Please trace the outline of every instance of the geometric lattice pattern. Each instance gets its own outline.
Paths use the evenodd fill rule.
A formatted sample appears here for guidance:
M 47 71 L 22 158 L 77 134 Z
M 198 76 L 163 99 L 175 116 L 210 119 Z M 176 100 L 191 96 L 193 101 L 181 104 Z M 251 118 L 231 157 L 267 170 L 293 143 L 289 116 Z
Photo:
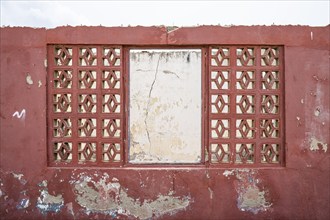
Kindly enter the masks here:
M 48 150 L 49 166 L 104 166 L 109 165 L 116 166 L 124 164 L 124 137 L 127 131 L 124 130 L 126 121 L 124 108 L 123 51 L 122 46 L 90 45 L 48 45 L 48 81 L 47 85 L 48 93 Z M 205 154 L 205 162 L 213 166 L 279 166 L 283 164 L 284 147 L 283 142 L 283 106 L 283 80 L 283 47 L 277 46 L 210 46 L 206 65 L 208 72 L 208 85 L 203 93 L 208 95 L 207 100 L 203 100 L 208 106 L 206 129 L 208 135 L 205 141 L 208 147 Z
M 209 98 L 209 112 L 208 143 L 209 147 L 206 160 L 212 165 L 226 165 L 226 164 L 250 166 L 278 166 L 283 164 L 283 103 L 282 95 L 283 89 L 283 48 L 278 46 L 214 46 L 209 48 L 209 58 L 208 62 L 209 68 L 208 90 Z
M 48 106 L 48 110 L 49 162 L 50 166 L 91 166 L 120 165 L 123 161 L 123 133 L 122 131 L 124 123 L 123 100 L 123 61 L 122 46 L 77 45 L 48 45 Z

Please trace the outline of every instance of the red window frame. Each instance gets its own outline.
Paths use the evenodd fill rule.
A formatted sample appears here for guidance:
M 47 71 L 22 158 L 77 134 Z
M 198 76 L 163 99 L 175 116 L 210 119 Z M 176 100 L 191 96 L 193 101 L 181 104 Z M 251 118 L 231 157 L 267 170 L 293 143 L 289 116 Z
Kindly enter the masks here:
M 284 130 L 285 126 L 284 115 L 284 47 L 276 45 L 198 45 L 167 47 L 150 46 L 142 48 L 163 49 L 179 49 L 196 48 L 201 49 L 202 57 L 202 110 L 201 114 L 202 122 L 201 164 L 129 164 L 128 122 L 129 112 L 129 99 L 128 95 L 129 89 L 129 49 L 142 47 L 115 45 L 48 45 L 47 49 L 48 61 L 47 90 L 48 166 L 55 167 L 136 167 L 154 167 L 161 166 L 180 167 L 184 166 L 197 167 L 235 168 L 240 167 L 280 167 L 285 165 L 284 145 L 285 141 Z M 256 126 L 252 130 L 255 134 L 254 138 L 237 138 L 237 131 L 242 133 L 241 126 L 236 126 L 236 120 L 239 116 L 242 119 L 253 119 Z M 103 89 L 102 72 L 114 70 L 120 71 L 120 89 L 111 88 Z M 228 71 L 229 90 L 212 89 L 215 79 L 211 77 L 213 71 Z M 212 120 L 222 120 L 229 119 L 229 138 L 219 137 L 215 139 L 212 135 L 212 130 L 217 130 L 212 124 Z M 251 81 L 246 74 L 238 80 L 236 76 L 236 71 L 254 71 L 254 88 L 250 91 L 242 90 L 238 91 L 236 87 L 244 77 L 246 81 Z M 229 95 L 229 112 L 212 113 L 212 105 L 215 105 L 212 95 Z M 59 80 L 59 74 L 55 75 L 55 71 L 63 71 L 72 70 L 72 87 L 68 89 L 54 86 L 55 80 Z M 245 98 L 240 104 L 235 101 L 237 95 L 254 95 L 254 114 L 237 114 L 236 110 L 242 107 L 243 101 L 248 107 L 252 104 Z M 120 105 L 120 112 L 103 112 L 104 95 L 120 95 L 120 100 L 115 100 L 115 104 Z M 103 137 L 104 127 L 103 121 L 108 119 L 119 119 L 120 123 L 117 128 L 108 127 L 109 133 L 114 129 L 120 129 L 120 137 Z M 79 71 L 85 71 L 95 70 L 98 75 L 95 80 L 96 88 L 79 88 L 79 80 L 82 80 L 82 84 L 88 84 L 85 73 L 84 77 L 79 79 Z M 93 126 L 89 123 L 79 126 L 79 119 L 92 118 L 96 119 L 95 131 L 97 137 L 80 137 L 80 132 L 91 134 L 88 129 Z M 54 105 L 64 104 L 69 101 L 62 94 L 71 94 L 71 112 L 54 112 Z M 243 146 L 243 150 L 236 151 L 236 144 L 249 144 L 254 143 L 253 163 L 249 163 L 249 156 L 248 147 Z M 224 155 L 223 146 L 212 150 L 211 144 L 229 144 L 228 161 L 223 161 Z M 71 119 L 71 137 L 67 138 L 64 134 L 68 126 L 62 121 L 54 122 L 58 119 Z M 265 103 L 269 109 L 275 106 L 277 114 L 268 114 L 262 113 Z M 276 84 L 275 89 L 263 87 L 264 79 Z M 228 48 L 228 54 L 224 54 L 222 50 L 213 55 L 212 51 L 216 48 Z M 95 146 L 79 148 L 79 143 L 95 143 Z M 277 97 L 277 101 L 271 100 L 262 100 L 263 95 Z M 96 107 L 96 112 L 80 113 L 79 110 L 90 111 L 93 103 Z M 65 48 L 72 47 L 72 55 L 67 51 L 59 51 L 55 48 Z M 96 48 L 97 52 L 94 57 L 93 51 L 86 50 L 80 53 L 82 48 Z M 265 127 L 262 120 L 277 120 L 278 125 L 267 122 Z M 278 73 L 271 73 L 262 77 L 263 71 L 273 71 Z M 120 59 L 120 65 L 116 67 L 113 59 Z M 267 134 L 264 138 L 261 130 L 270 129 Z M 90 152 L 96 155 L 95 162 L 88 160 L 92 158 Z M 57 64 L 67 64 L 69 58 L 73 61 L 71 66 Z M 94 97 L 80 95 L 96 95 L 96 103 L 92 102 Z M 107 153 L 103 148 L 104 144 L 109 144 Z M 242 55 L 237 55 L 237 49 L 242 49 Z M 249 59 L 254 59 L 254 64 L 249 66 Z M 228 65 L 224 67 L 224 59 L 228 59 Z M 248 48 L 252 48 L 254 54 L 249 54 Z M 116 55 L 115 49 L 120 49 L 120 55 Z M 103 61 L 108 59 L 109 65 L 105 66 Z M 80 61 L 85 62 L 86 66 L 80 66 Z M 103 161 L 105 154 L 108 154 L 107 161 Z M 236 66 L 241 58 L 242 66 Z M 71 142 L 71 147 L 62 145 Z M 105 48 L 109 49 L 107 54 L 103 53 Z M 94 58 L 98 65 L 87 65 L 94 63 Z M 83 157 L 84 161 L 79 161 L 79 157 Z M 121 147 L 113 146 L 113 144 L 119 144 Z M 65 110 L 65 106 L 61 106 L 61 110 Z M 278 145 L 280 149 L 272 149 Z M 273 137 L 273 132 L 278 133 Z M 241 157 L 240 163 L 236 162 Z M 93 78 L 89 73 L 89 79 Z M 61 144 L 55 146 L 55 142 Z M 211 64 L 215 61 L 216 65 Z M 271 65 L 275 62 L 275 66 Z M 67 156 L 71 153 L 71 157 Z

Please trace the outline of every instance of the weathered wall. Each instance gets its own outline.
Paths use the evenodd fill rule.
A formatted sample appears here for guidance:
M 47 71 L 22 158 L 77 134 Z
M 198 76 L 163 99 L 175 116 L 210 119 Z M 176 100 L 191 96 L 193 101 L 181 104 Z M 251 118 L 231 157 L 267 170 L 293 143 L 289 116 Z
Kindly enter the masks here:
M 192 28 L 181 28 L 167 33 L 165 27 L 142 27 L 120 28 L 88 27 L 63 27 L 49 30 L 26 28 L 1 28 L 1 109 L 0 113 L 1 125 L 0 215 L 2 219 L 105 219 L 109 218 L 205 219 L 329 219 L 329 199 L 330 170 L 328 146 L 330 142 L 329 131 L 329 48 L 330 26 L 324 27 L 278 26 L 232 27 L 203 26 Z M 284 45 L 285 53 L 285 126 L 286 159 L 285 166 L 280 168 L 254 169 L 225 169 L 197 167 L 133 168 L 126 167 L 116 168 L 55 168 L 47 167 L 46 107 L 46 44 L 108 44 L 131 45 L 210 45 L 215 44 Z
M 130 84 L 129 88 L 130 102 L 130 131 L 130 136 L 129 161 L 133 163 L 196 163 L 201 161 L 201 136 L 202 132 L 201 127 L 201 84 L 202 75 L 201 70 L 202 65 L 201 58 L 201 50 L 186 50 L 177 51 L 173 50 L 140 51 L 134 50 L 130 52 Z

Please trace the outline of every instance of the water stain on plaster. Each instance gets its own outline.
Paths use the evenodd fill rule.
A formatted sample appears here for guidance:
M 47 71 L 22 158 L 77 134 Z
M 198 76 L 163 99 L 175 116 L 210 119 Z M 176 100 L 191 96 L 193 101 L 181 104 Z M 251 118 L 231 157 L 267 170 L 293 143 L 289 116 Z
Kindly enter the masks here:
M 237 192 L 237 206 L 239 210 L 244 211 L 252 212 L 254 214 L 258 214 L 259 212 L 266 211 L 272 206 L 272 203 L 268 202 L 266 198 L 267 191 L 262 189 L 257 185 L 261 182 L 256 176 L 256 171 L 248 169 L 236 169 L 232 170 L 224 170 L 223 175 L 227 177 L 233 176 L 237 179 L 234 182 L 235 188 Z
M 328 147 L 327 143 L 325 143 L 319 140 L 314 137 L 313 136 L 310 140 L 310 150 L 312 151 L 323 150 L 324 152 L 325 153 L 326 153 L 328 148 L 327 145 Z
M 170 193 L 167 195 L 160 195 L 154 200 L 145 200 L 142 202 L 137 199 L 128 196 L 127 189 L 123 188 L 118 180 L 114 178 L 110 181 L 108 174 L 104 173 L 98 181 L 94 181 L 91 177 L 83 174 L 76 180 L 70 181 L 73 185 L 75 196 L 76 194 L 76 202 L 81 206 L 85 208 L 87 214 L 92 213 L 102 213 L 114 217 L 118 215 L 134 216 L 135 218 L 146 219 L 156 216 L 160 216 L 166 214 L 173 214 L 188 207 L 190 203 L 190 197 L 185 197 L 181 198 L 174 196 Z

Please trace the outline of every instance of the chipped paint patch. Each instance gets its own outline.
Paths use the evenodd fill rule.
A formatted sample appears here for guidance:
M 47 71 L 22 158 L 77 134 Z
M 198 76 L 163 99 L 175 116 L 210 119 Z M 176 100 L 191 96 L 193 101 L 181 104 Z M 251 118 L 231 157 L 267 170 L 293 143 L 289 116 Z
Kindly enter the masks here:
M 30 206 L 30 202 L 29 198 L 23 198 L 25 199 L 21 199 L 19 203 L 16 207 L 18 209 L 24 209 Z
M 34 83 L 30 74 L 28 73 L 26 77 L 26 83 L 29 85 L 33 85 L 33 83 Z
M 266 198 L 267 190 L 261 190 L 259 186 L 261 181 L 256 177 L 257 171 L 250 169 L 236 169 L 232 170 L 227 170 L 222 174 L 227 177 L 231 175 L 235 175 L 236 179 L 234 183 L 237 193 L 237 206 L 239 210 L 244 211 L 252 212 L 254 214 L 258 214 L 259 212 L 266 211 L 272 206 L 272 203 L 268 202 Z
M 37 200 L 37 207 L 42 213 L 51 212 L 59 212 L 64 205 L 64 200 L 62 196 L 63 195 L 58 195 L 54 196 L 49 194 L 47 188 L 43 188 L 45 189 L 42 189 L 40 195 Z M 38 186 L 47 187 L 47 181 L 44 181 Z
M 127 189 L 123 188 L 116 178 L 110 179 L 108 174 L 104 174 L 98 181 L 94 181 L 90 176 L 81 175 L 79 179 L 71 182 L 73 185 L 77 203 L 86 209 L 86 214 L 95 213 L 101 213 L 115 217 L 119 214 L 129 216 L 133 216 L 140 219 L 148 219 L 154 216 L 160 216 L 166 214 L 173 214 L 188 207 L 190 203 L 190 197 L 185 197 L 181 198 L 174 196 L 170 193 L 167 195 L 160 195 L 154 200 L 145 200 L 142 202 L 127 195 Z
M 213 194 L 214 194 L 213 190 L 209 187 L 208 188 L 210 196 L 210 199 L 213 199 Z
M 324 150 L 322 151 L 327 152 L 328 147 L 326 146 L 328 146 L 327 143 L 325 143 L 313 137 L 310 140 L 310 149 L 311 151 Z
M 223 173 L 224 176 L 228 177 L 229 176 L 234 175 L 235 170 L 225 170 Z
M 23 177 L 25 176 L 23 174 L 19 174 L 11 172 L 13 173 L 10 173 L 14 176 L 13 177 L 20 181 L 21 184 L 25 185 L 27 182 Z
M 73 205 L 71 201 L 70 203 L 68 203 L 65 205 L 68 212 L 69 213 L 73 216 L 74 216 Z
M 242 211 L 249 211 L 255 214 L 256 214 L 261 211 L 265 211 L 272 205 L 266 201 L 265 196 L 265 191 L 260 191 L 258 187 L 253 185 L 251 186 L 250 186 L 239 194 L 238 203 L 238 208 Z
M 319 117 L 321 112 L 320 108 L 316 108 L 314 112 L 314 115 L 317 117 Z

